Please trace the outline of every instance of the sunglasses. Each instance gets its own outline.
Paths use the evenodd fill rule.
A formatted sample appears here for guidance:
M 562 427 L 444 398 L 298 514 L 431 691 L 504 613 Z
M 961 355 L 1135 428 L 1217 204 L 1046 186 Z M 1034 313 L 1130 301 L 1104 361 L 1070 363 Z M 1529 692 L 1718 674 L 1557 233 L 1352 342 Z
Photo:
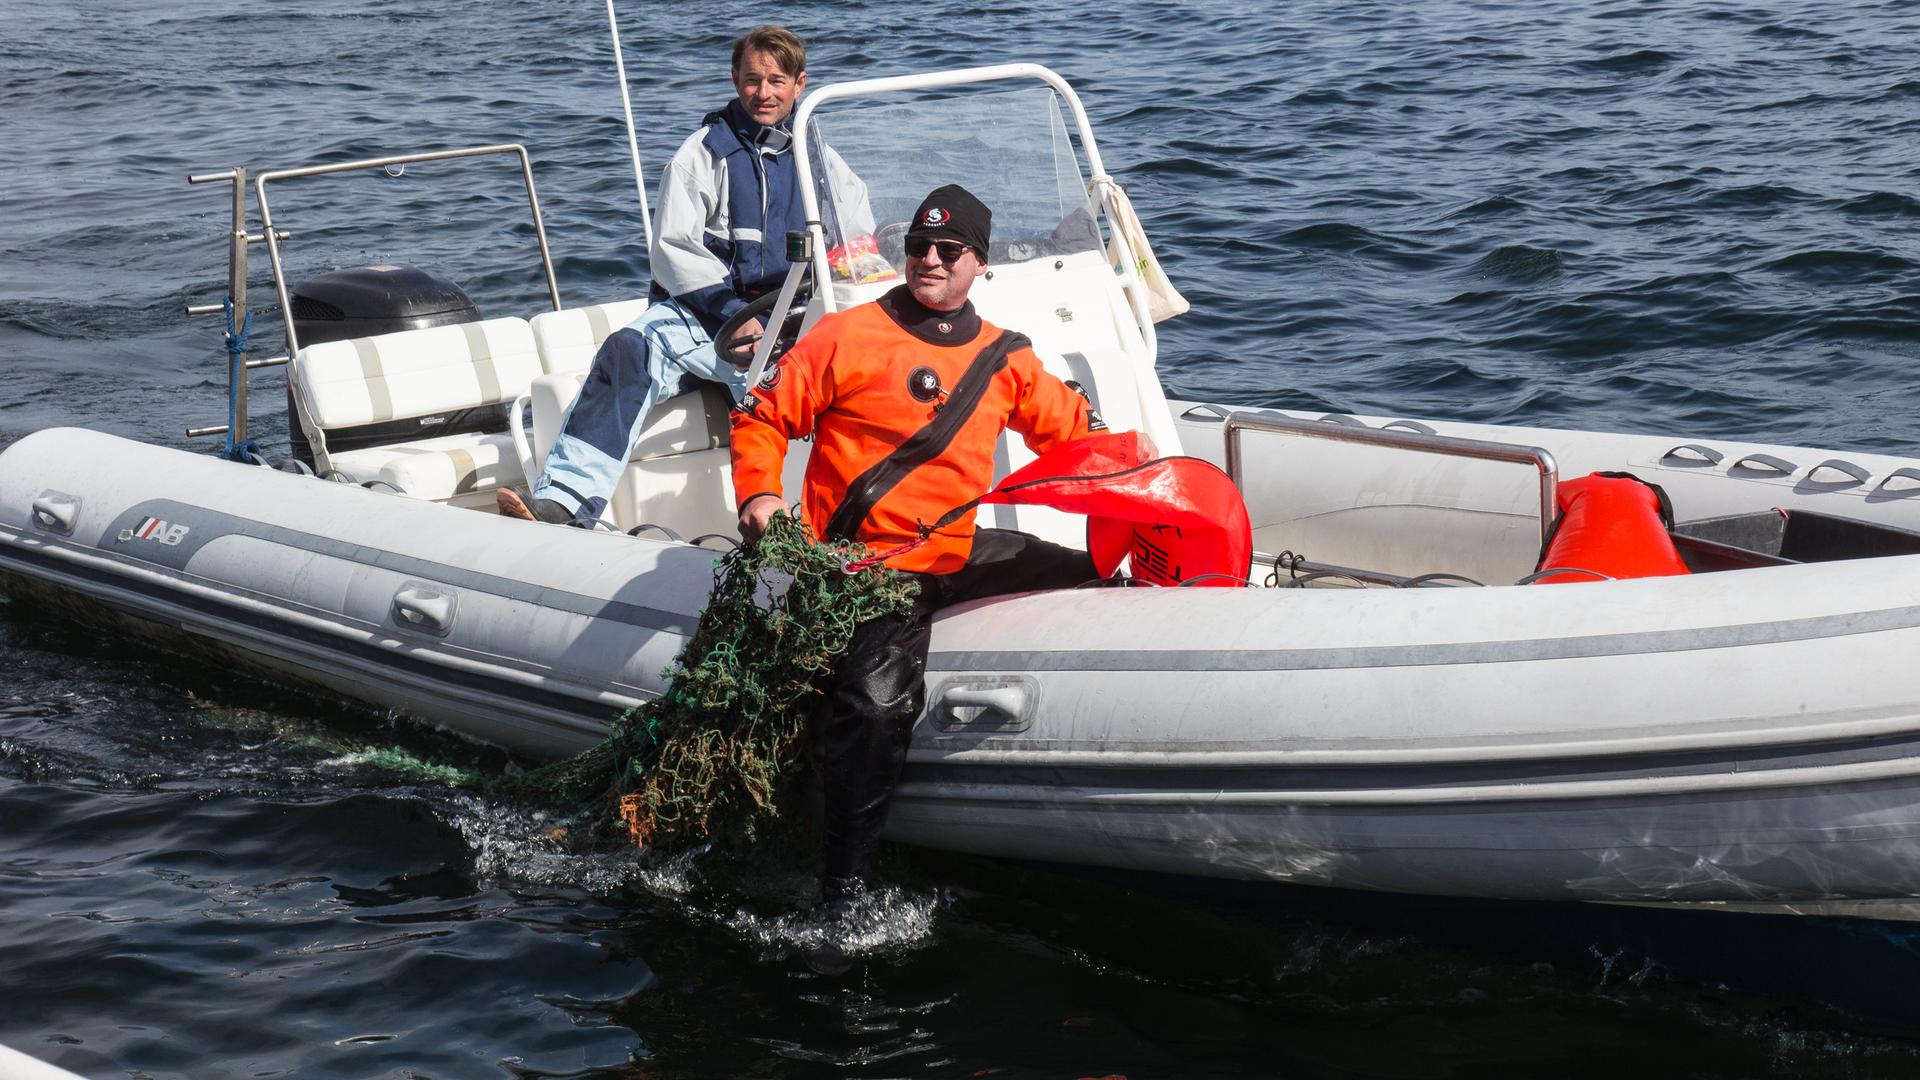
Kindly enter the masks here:
M 915 258 L 924 258 L 930 248 L 937 249 L 943 263 L 951 264 L 957 262 L 963 254 L 971 250 L 969 246 L 956 241 L 936 241 L 925 238 L 917 238 L 906 241 L 906 251 L 909 256 Z

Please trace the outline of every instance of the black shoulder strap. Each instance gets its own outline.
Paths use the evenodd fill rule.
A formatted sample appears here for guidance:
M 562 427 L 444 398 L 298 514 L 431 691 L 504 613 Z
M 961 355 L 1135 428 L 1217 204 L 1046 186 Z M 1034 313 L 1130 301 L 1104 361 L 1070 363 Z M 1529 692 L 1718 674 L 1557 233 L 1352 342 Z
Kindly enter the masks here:
M 1031 345 L 1028 337 L 1011 331 L 1004 331 L 976 355 L 932 420 L 883 458 L 855 478 L 824 531 L 827 539 L 852 540 L 879 501 L 913 470 L 941 455 L 977 408 L 993 378 L 1006 367 L 1010 352 Z
M 1663 487 L 1630 472 L 1618 471 L 1600 471 L 1593 474 L 1598 476 L 1633 480 L 1651 488 L 1656 498 L 1657 511 L 1663 527 L 1671 532 L 1676 525 L 1671 500 Z

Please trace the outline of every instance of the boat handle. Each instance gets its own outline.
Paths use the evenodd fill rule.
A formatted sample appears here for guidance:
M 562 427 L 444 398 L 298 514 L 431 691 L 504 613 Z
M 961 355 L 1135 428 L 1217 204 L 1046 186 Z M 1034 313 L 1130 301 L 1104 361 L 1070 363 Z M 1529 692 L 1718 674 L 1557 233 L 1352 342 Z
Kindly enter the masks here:
M 31 513 L 35 523 L 42 528 L 64 534 L 71 534 L 78 516 L 80 502 L 77 498 L 55 491 L 46 491 L 31 503 Z
M 524 479 L 530 487 L 537 478 L 539 472 L 534 466 L 534 453 L 525 430 L 524 413 L 531 401 L 531 393 L 523 393 L 513 401 L 508 414 L 510 441 Z
M 1769 471 L 1783 476 L 1791 474 L 1798 468 L 1795 464 L 1773 455 L 1757 452 L 1742 457 L 1729 467 L 1729 474 L 1734 470 L 1759 471 Z
M 1400 419 L 1382 425 L 1382 429 L 1389 430 L 1396 429 L 1405 430 L 1424 435 L 1436 435 L 1437 431 L 1432 427 L 1422 422 L 1408 419 Z
M 1012 685 L 993 687 L 963 686 L 950 688 L 942 694 L 941 700 L 946 706 L 959 708 L 974 707 L 989 709 L 1002 714 L 1012 720 L 1019 720 L 1025 713 L 1027 701 L 1026 688 L 1020 685 Z
M 1884 493 L 1890 497 L 1896 496 L 1903 497 L 1920 492 L 1920 488 L 1904 488 L 1897 491 L 1891 487 L 1891 483 L 1895 478 L 1920 482 L 1920 471 L 1910 467 L 1900 467 L 1889 473 L 1875 489 L 1875 493 Z
M 1830 469 L 1843 474 L 1850 478 L 1853 483 L 1866 483 L 1870 476 L 1869 471 L 1860 465 L 1839 459 L 1830 458 L 1819 463 L 1809 470 L 1807 479 L 1813 482 L 1815 474 L 1824 469 Z
M 417 585 L 409 585 L 401 589 L 394 597 L 393 605 L 397 616 L 409 626 L 444 634 L 452 625 L 455 607 L 453 597 L 441 591 Z
M 1724 458 L 1723 454 L 1709 447 L 1694 442 L 1673 447 L 1664 453 L 1660 459 L 1661 463 L 1670 463 L 1685 467 L 1708 467 L 1717 466 Z

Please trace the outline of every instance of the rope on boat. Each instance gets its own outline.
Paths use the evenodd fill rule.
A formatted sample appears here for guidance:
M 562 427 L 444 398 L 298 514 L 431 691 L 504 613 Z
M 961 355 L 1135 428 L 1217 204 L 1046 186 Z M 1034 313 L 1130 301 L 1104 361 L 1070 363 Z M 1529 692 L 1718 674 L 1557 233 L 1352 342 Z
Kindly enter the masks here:
M 224 344 L 228 355 L 229 373 L 228 427 L 225 444 L 220 454 L 223 459 L 243 463 L 264 463 L 260 447 L 254 439 L 235 441 L 233 435 L 238 420 L 240 387 L 245 376 L 244 355 L 248 350 L 248 339 L 251 327 L 251 310 L 243 314 L 240 326 L 236 330 L 234 298 L 230 293 L 222 298 L 225 321 Z
M 1264 583 L 1265 587 L 1271 588 L 1280 587 L 1290 581 L 1297 580 L 1300 565 L 1304 560 L 1304 556 L 1297 554 L 1290 550 L 1283 550 L 1272 560 L 1272 569 Z M 1284 582 L 1281 576 L 1283 570 L 1288 575 Z
M 799 762 L 809 715 L 820 697 L 820 686 L 850 642 L 855 627 L 870 619 L 907 610 L 919 588 L 911 579 L 883 565 L 855 575 L 842 572 L 842 565 L 870 555 L 864 544 L 816 541 L 791 513 L 778 513 L 759 542 L 729 551 L 716 562 L 715 583 L 697 628 L 680 659 L 668 671 L 665 692 L 614 720 L 607 740 L 573 758 L 498 780 L 494 792 L 590 815 L 591 834 L 657 850 L 679 847 L 713 836 L 754 837 L 756 827 L 778 815 L 781 784 Z

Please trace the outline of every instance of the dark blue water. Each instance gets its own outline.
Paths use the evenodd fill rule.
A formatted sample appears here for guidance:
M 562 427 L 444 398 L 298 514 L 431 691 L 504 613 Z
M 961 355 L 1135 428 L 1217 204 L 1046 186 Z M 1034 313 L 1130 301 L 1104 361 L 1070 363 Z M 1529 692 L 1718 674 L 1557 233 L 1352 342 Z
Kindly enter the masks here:
M 810 868 L 778 857 L 716 856 L 662 868 L 559 854 L 542 822 L 365 762 L 341 744 L 401 741 L 423 754 L 488 766 L 488 758 L 388 723 L 13 614 L 0 623 L 0 1040 L 92 1076 L 1480 1076 L 1484 1075 L 1909 1076 L 1920 1074 L 1915 942 L 1895 926 L 1291 895 L 1195 895 L 908 851 L 891 854 L 895 888 L 854 972 L 814 977 L 795 958 Z M 1292 407 L 1731 437 L 1911 454 L 1920 444 L 1920 59 L 1920 9 L 1901 3 L 1145 4 L 796 4 L 780 10 L 812 43 L 814 81 L 1012 60 L 1046 62 L 1074 83 L 1193 313 L 1161 327 L 1164 380 L 1180 396 Z M 646 274 L 600 4 L 588 2 L 95 3 L 78 7 L 0 0 L 0 364 L 0 442 L 50 424 L 87 424 L 174 445 L 225 409 L 217 326 L 178 313 L 223 291 L 227 195 L 184 176 L 511 140 L 532 149 L 564 298 L 572 305 L 637 295 Z M 506 165 L 465 162 L 305 183 L 276 202 L 295 274 L 376 261 L 416 262 L 458 279 L 490 314 L 531 314 L 545 303 L 530 231 Z M 766 10 L 707 3 L 629 5 L 625 37 L 644 160 L 656 168 L 702 112 L 726 99 L 725 44 Z M 277 386 L 262 378 L 258 430 L 284 437 Z M 275 332 L 263 259 L 253 280 L 260 338 Z

